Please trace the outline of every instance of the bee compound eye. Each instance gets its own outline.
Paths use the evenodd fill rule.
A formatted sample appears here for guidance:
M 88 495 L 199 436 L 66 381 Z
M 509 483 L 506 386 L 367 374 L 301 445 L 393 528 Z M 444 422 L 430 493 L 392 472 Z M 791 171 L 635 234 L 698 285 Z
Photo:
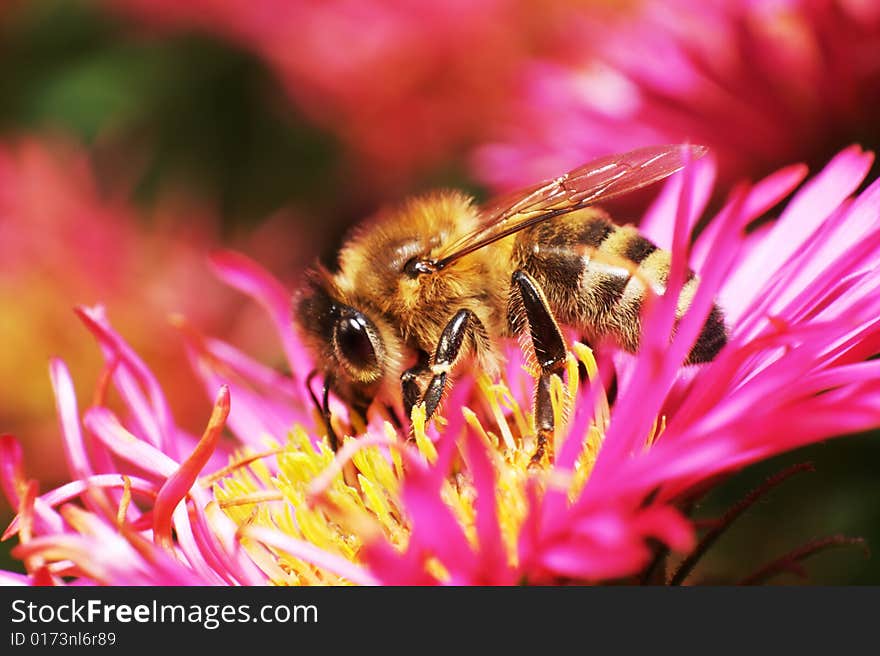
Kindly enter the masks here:
M 375 368 L 378 362 L 375 350 L 365 321 L 360 317 L 349 317 L 338 319 L 334 329 L 334 340 L 339 353 L 354 369 L 365 371 Z

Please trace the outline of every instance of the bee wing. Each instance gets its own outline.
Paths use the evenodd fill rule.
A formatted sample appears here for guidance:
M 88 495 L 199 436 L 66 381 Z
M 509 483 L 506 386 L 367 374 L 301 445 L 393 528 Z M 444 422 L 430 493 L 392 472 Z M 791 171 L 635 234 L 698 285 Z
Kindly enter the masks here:
M 558 178 L 541 183 L 529 189 L 508 195 L 484 208 L 481 213 L 481 227 L 450 244 L 436 260 L 436 268 L 442 268 L 461 257 L 526 228 L 595 203 L 608 200 L 652 184 L 682 169 L 687 163 L 703 156 L 707 150 L 704 146 L 682 145 L 665 145 L 641 148 L 624 154 L 607 156 L 590 162 Z

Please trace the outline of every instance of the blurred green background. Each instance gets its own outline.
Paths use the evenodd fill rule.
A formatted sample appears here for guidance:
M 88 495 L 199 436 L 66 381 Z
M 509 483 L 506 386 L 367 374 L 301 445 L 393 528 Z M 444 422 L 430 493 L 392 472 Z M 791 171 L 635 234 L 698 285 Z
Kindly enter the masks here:
M 290 273 L 315 256 L 331 254 L 348 226 L 394 196 L 442 184 L 456 184 L 483 196 L 485 192 L 468 174 L 463 159 L 450 158 L 417 173 L 396 189 L 378 190 L 357 183 L 343 142 L 297 113 L 279 82 L 257 57 L 204 34 L 133 35 L 130 23 L 89 3 L 47 0 L 8 9 L 0 22 L 0 131 L 4 140 L 29 135 L 61 135 L 90 150 L 99 184 L 108 190 L 126 187 L 136 205 L 147 210 L 166 195 L 184 191 L 213 209 L 221 219 L 220 237 L 245 231 L 284 209 L 287 224 L 310 248 L 291 253 Z M 698 518 L 718 515 L 771 474 L 795 462 L 813 461 L 817 472 L 801 475 L 781 486 L 738 521 L 709 553 L 692 580 L 735 581 L 768 561 L 812 539 L 836 533 L 865 537 L 871 550 L 880 550 L 880 441 L 876 435 L 861 435 L 820 444 L 750 467 L 711 492 L 695 513 Z M 866 558 L 858 548 L 844 548 L 817 555 L 805 563 L 811 584 L 880 584 L 880 556 Z M 21 569 L 9 556 L 10 541 L 0 545 L 0 568 Z M 797 577 L 783 576 L 773 582 L 798 582 Z M 53 436 L 46 436 L 45 448 L 52 449 Z
M 146 207 L 164 194 L 181 191 L 200 198 L 216 210 L 225 228 L 253 225 L 282 208 L 296 207 L 306 218 L 297 226 L 324 257 L 330 256 L 342 239 L 344 228 L 375 211 L 388 199 L 389 190 L 366 186 L 352 169 L 351 155 L 336 137 L 301 116 L 276 77 L 257 56 L 202 31 L 186 30 L 162 34 L 133 29 L 133 22 L 91 0 L 40 0 L 13 5 L 0 25 L 0 128 L 4 136 L 61 132 L 87 147 L 94 160 L 99 181 L 109 188 L 119 184 L 120 169 L 127 177 L 135 173 L 131 199 Z M 449 159 L 415 171 L 406 180 L 406 193 L 451 185 L 483 196 L 482 187 L 468 176 L 462 159 Z
M 117 157 L 143 156 L 133 198 L 148 205 L 164 187 L 177 186 L 213 202 L 227 224 L 253 222 L 290 203 L 302 204 L 329 215 L 346 199 L 329 181 L 339 150 L 333 138 L 300 121 L 277 83 L 257 58 L 209 36 L 196 34 L 156 38 L 132 36 L 124 21 L 90 3 L 53 0 L 23 4 L 9 14 L 2 26 L 0 85 L 0 127 L 5 135 L 61 131 L 93 149 L 99 172 L 106 185 L 112 185 Z

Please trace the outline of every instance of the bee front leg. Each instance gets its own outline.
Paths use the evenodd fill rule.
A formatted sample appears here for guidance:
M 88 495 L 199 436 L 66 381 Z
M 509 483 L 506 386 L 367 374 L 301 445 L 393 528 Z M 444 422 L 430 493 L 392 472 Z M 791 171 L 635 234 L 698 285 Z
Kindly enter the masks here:
M 553 460 L 554 413 L 552 405 L 551 382 L 553 374 L 561 375 L 565 369 L 566 353 L 565 340 L 551 311 L 546 298 L 538 282 L 523 270 L 517 270 L 512 277 L 512 316 L 521 310 L 527 322 L 534 351 L 540 371 L 535 394 L 535 426 L 537 434 L 537 446 L 531 462 L 536 465 Z
M 462 347 L 467 337 L 475 331 L 480 329 L 482 325 L 476 315 L 470 310 L 462 309 L 457 312 L 447 324 L 441 334 L 430 369 L 432 376 L 422 399 L 425 404 L 426 418 L 430 418 L 440 403 L 447 384 L 449 374 L 463 353 Z

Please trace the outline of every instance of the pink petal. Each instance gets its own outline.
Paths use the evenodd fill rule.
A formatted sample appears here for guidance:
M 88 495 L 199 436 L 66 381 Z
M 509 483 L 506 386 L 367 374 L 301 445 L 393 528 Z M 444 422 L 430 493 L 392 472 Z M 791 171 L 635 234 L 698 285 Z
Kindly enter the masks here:
M 761 290 L 762 283 L 803 246 L 821 224 L 861 183 L 871 166 L 873 155 L 853 146 L 843 151 L 828 164 L 823 171 L 808 183 L 796 194 L 770 232 L 757 248 L 753 250 L 727 282 L 726 288 Z
M 205 508 L 195 505 L 195 525 L 197 539 L 203 544 L 202 550 L 210 549 L 222 564 L 218 571 L 227 572 L 234 576 L 237 582 L 242 585 L 266 585 L 267 577 L 255 564 L 242 546 L 238 536 L 239 528 L 213 501 Z M 211 512 L 210 521 L 207 515 Z
M 647 211 L 639 224 L 639 230 L 659 247 L 668 250 L 672 247 L 673 236 L 672 229 L 675 224 L 676 211 L 681 199 L 681 189 L 684 176 L 681 172 L 670 178 L 663 188 L 660 194 Z M 713 156 L 709 155 L 693 163 L 693 200 L 688 219 L 688 232 L 690 232 L 703 212 L 711 196 L 717 172 L 717 164 Z
M 109 325 L 101 307 L 93 308 L 78 307 L 75 311 L 107 351 L 120 359 L 120 366 L 128 368 L 140 384 L 147 389 L 150 399 L 150 411 L 146 410 L 139 391 L 123 370 L 119 370 L 113 375 L 120 382 L 120 390 L 130 409 L 141 421 L 142 427 L 151 435 L 153 426 L 158 434 L 152 436 L 151 441 L 172 457 L 177 457 L 176 446 L 172 439 L 174 434 L 172 417 L 166 400 L 158 382 L 143 362 L 131 348 Z
M 197 375 L 202 381 L 206 390 L 211 392 L 225 385 L 236 398 L 235 406 L 230 413 L 229 426 L 242 443 L 261 448 L 265 445 L 264 438 L 268 435 L 281 440 L 293 424 L 304 419 L 303 414 L 296 412 L 289 400 L 282 400 L 276 392 L 251 389 L 246 383 L 222 373 L 222 367 L 196 350 L 192 342 L 187 342 L 187 354 Z
M 20 490 L 25 483 L 25 477 L 23 469 L 23 454 L 20 444 L 12 435 L 4 434 L 0 436 L 0 484 L 6 497 L 13 508 L 18 508 Z
M 443 501 L 440 494 L 440 488 L 448 473 L 455 447 L 454 440 L 444 439 L 439 443 L 437 460 L 430 468 L 414 458 L 408 460 L 407 474 L 403 482 L 402 497 L 411 528 L 410 542 L 408 549 L 414 553 L 436 556 L 453 576 L 460 573 L 472 577 L 475 564 L 474 553 L 467 541 L 462 528 L 449 507 Z
M 368 564 L 371 574 L 376 577 L 378 585 L 392 585 L 423 586 L 436 585 L 440 582 L 425 569 L 424 555 L 412 549 L 407 549 L 404 553 L 400 553 L 392 546 L 383 540 L 378 540 L 364 545 L 361 553 Z
M 27 575 L 9 571 L 0 570 L 0 586 L 27 586 L 31 585 L 31 580 Z
M 192 453 L 165 482 L 159 492 L 153 508 L 153 526 L 155 539 L 159 545 L 168 549 L 172 549 L 171 524 L 172 513 L 193 486 L 217 445 L 229 413 L 230 403 L 228 387 L 221 387 L 216 400 L 214 409 L 202 438 Z
M 44 503 L 50 509 L 82 495 L 90 489 L 97 488 L 121 488 L 125 485 L 122 476 L 118 474 L 100 474 L 67 483 L 38 497 L 34 504 Z M 157 488 L 155 484 L 137 477 L 129 476 L 132 492 L 138 492 L 148 497 L 151 501 L 155 499 Z M 11 523 L 2 537 L 4 540 L 18 533 L 19 529 L 19 522 L 17 516 Z
M 229 251 L 219 251 L 212 255 L 211 262 L 218 277 L 229 285 L 250 296 L 267 310 L 278 332 L 293 376 L 302 382 L 313 364 L 305 348 L 295 334 L 292 323 L 291 295 L 274 277 L 252 260 L 240 254 Z
M 87 478 L 93 473 L 80 429 L 77 402 L 72 381 L 66 365 L 60 359 L 54 358 L 50 361 L 50 375 L 56 399 L 56 405 L 68 466 L 74 478 L 81 479 Z
M 244 529 L 244 535 L 266 545 L 283 551 L 294 557 L 313 564 L 318 567 L 325 569 L 356 584 L 369 586 L 378 585 L 378 581 L 369 573 L 359 566 L 342 557 L 325 551 L 306 541 L 297 539 L 279 531 L 259 526 L 252 525 Z
M 104 408 L 92 408 L 86 412 L 84 419 L 85 426 L 105 445 L 114 453 L 146 472 L 164 479 L 172 475 L 179 464 L 164 453 L 146 442 L 140 440 L 125 429 L 112 412 Z
M 801 183 L 808 173 L 808 169 L 805 165 L 797 164 L 779 170 L 754 185 L 746 202 L 743 212 L 749 219 L 759 217 L 785 198 Z M 703 271 L 709 244 L 713 239 L 714 233 L 722 226 L 717 220 L 710 223 L 694 244 L 692 255 L 692 265 L 695 271 Z M 761 238 L 761 242 L 768 237 L 765 233 Z
M 479 559 L 482 563 L 481 573 L 486 583 L 504 584 L 512 582 L 512 573 L 506 565 L 507 559 L 501 535 L 496 506 L 496 491 L 495 472 L 484 445 L 473 432 L 468 432 L 465 438 L 465 449 L 468 467 L 471 473 L 477 496 L 475 503 L 476 515 L 476 526 L 479 543 Z

